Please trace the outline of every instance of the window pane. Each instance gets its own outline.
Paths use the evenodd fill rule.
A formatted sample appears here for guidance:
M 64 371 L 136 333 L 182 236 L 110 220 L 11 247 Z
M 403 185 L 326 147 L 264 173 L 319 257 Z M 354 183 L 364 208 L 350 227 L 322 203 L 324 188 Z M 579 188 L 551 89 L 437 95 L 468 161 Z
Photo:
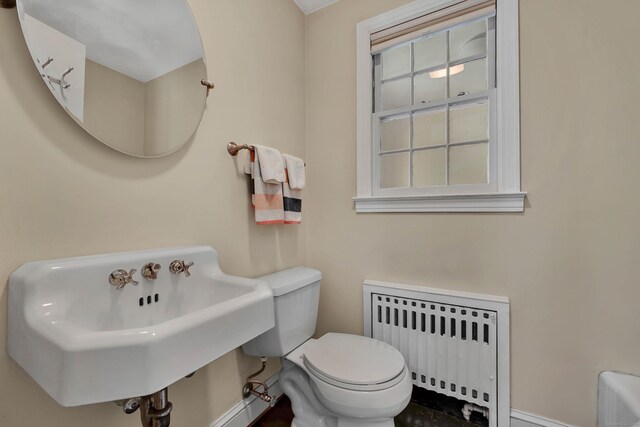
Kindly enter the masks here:
M 411 105 L 411 78 L 406 78 L 382 84 L 382 98 L 383 110 L 387 110 Z
M 446 42 L 446 32 L 444 33 L 438 34 L 419 40 L 414 43 L 414 70 L 420 70 L 446 64 L 446 51 L 447 47 Z
M 410 44 L 400 46 L 390 49 L 382 53 L 382 80 L 409 73 L 411 70 Z
M 383 120 L 381 123 L 381 151 L 386 151 L 409 148 L 410 132 L 410 127 L 409 116 L 402 116 Z
M 484 20 L 479 22 L 468 24 L 454 29 L 450 31 L 450 61 L 454 61 L 476 55 L 481 54 L 486 54 L 486 21 Z
M 415 89 L 414 87 L 415 104 L 425 104 L 429 102 L 444 99 L 446 96 L 446 78 L 431 77 L 431 73 L 423 73 L 425 74 L 416 75 L 414 81 Z
M 486 58 L 451 67 L 450 88 L 450 93 L 452 97 L 475 93 L 487 90 L 487 81 Z M 458 71 L 455 75 L 456 67 Z
M 413 117 L 413 146 L 417 147 L 439 145 L 444 145 L 446 142 L 446 116 L 445 111 L 442 110 L 438 111 L 433 111 L 429 112 L 415 113 Z
M 384 188 L 409 187 L 409 152 L 405 152 L 403 153 L 381 155 L 380 187 Z
M 472 184 L 487 183 L 487 143 L 482 143 L 478 144 L 457 146 L 450 147 L 450 156 L 449 181 L 451 185 L 460 184 Z
M 488 105 L 485 101 L 484 103 L 467 106 L 458 107 L 450 109 L 450 143 L 454 143 L 476 141 L 484 140 L 488 139 Z
M 421 187 L 445 185 L 446 181 L 445 173 L 445 148 L 439 148 L 437 149 L 432 149 L 416 151 L 413 152 L 413 187 Z

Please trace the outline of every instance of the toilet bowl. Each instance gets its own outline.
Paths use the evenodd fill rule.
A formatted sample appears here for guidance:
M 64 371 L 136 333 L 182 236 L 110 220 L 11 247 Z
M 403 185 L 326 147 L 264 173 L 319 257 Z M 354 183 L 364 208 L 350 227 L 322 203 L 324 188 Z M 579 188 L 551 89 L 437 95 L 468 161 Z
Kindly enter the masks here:
M 412 382 L 402 354 L 390 345 L 374 339 L 350 334 L 328 333 L 318 339 L 311 338 L 315 330 L 321 275 L 319 271 L 307 268 L 298 267 L 258 278 L 267 282 L 273 290 L 276 322 L 275 327 L 243 346 L 244 352 L 250 355 L 264 357 L 282 357 L 282 369 L 279 380 L 282 388 L 291 401 L 294 414 L 293 427 L 394 427 L 393 417 L 401 412 L 407 405 L 411 397 Z
M 412 383 L 402 355 L 395 348 L 376 340 L 354 335 L 329 333 L 316 340 L 310 339 L 284 357 L 280 379 L 281 385 L 291 400 L 304 399 L 309 400 L 305 405 L 315 407 L 315 417 L 324 416 L 328 419 L 325 424 L 316 424 L 308 422 L 299 426 L 364 426 L 368 425 L 393 426 L 393 417 L 401 412 L 407 405 L 411 395 Z M 313 394 L 306 395 L 288 387 L 287 383 L 291 382 L 298 390 L 302 388 L 299 383 L 301 377 L 309 385 Z M 303 413 L 310 412 L 307 408 Z

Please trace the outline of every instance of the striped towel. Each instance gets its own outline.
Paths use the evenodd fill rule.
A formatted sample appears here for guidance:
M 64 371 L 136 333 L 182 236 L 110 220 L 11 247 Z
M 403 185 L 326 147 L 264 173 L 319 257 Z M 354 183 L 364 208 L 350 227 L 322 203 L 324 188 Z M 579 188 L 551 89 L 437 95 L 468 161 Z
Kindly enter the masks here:
M 286 174 L 286 181 L 282 184 L 284 197 L 284 224 L 301 224 L 301 219 L 302 195 L 302 190 L 298 189 L 292 189 L 290 185 L 288 170 L 285 170 Z
M 265 225 L 268 224 L 281 224 L 285 223 L 284 203 L 283 194 L 283 186 L 281 183 L 273 184 L 264 182 L 261 175 L 259 161 L 256 161 L 256 157 L 255 152 L 251 151 L 246 155 L 245 166 L 245 173 L 251 175 L 252 185 L 252 203 L 255 209 L 255 220 L 257 224 Z

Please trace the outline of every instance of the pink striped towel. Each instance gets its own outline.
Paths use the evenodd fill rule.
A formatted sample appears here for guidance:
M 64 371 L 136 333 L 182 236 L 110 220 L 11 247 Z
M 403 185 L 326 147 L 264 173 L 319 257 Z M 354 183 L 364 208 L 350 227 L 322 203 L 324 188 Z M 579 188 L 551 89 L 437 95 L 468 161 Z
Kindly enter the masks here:
M 257 224 L 265 225 L 268 224 L 285 224 L 285 219 L 283 189 L 282 183 L 264 183 L 260 170 L 260 162 L 256 160 L 256 155 L 254 151 L 250 151 L 246 155 L 244 172 L 251 176 L 252 184 L 252 203 L 255 209 L 255 220 Z

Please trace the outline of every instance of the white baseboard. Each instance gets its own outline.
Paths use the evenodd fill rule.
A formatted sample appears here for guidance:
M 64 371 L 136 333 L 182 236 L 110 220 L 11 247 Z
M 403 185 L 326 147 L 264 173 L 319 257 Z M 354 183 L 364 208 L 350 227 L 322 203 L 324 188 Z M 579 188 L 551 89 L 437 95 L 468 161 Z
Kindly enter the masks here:
M 223 415 L 211 424 L 210 427 L 246 427 L 258 418 L 270 405 L 254 396 L 250 396 L 235 405 Z M 574 426 L 522 411 L 518 410 L 512 409 L 510 423 L 511 427 L 574 427 Z M 277 400 L 284 394 L 279 383 L 279 373 L 276 373 L 266 381 L 269 388 L 269 393 Z
M 258 418 L 265 410 L 269 408 L 269 404 L 261 400 L 254 396 L 251 396 L 239 402 L 223 415 L 211 424 L 210 427 L 246 427 Z M 269 394 L 276 400 L 280 398 L 283 393 L 279 383 L 279 374 L 278 372 L 266 381 L 269 388 Z
M 571 425 L 539 416 L 522 411 L 512 409 L 511 414 L 511 427 L 573 427 Z

